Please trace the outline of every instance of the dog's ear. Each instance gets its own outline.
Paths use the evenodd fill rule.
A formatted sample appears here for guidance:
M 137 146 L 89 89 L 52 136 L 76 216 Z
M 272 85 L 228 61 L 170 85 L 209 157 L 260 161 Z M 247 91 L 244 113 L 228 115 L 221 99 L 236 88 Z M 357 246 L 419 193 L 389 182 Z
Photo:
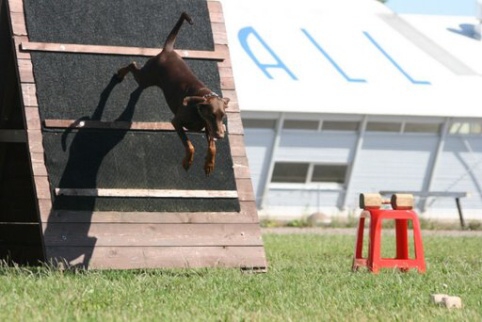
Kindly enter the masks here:
M 223 98 L 224 106 L 225 110 L 228 106 L 229 101 L 230 103 L 230 99 L 228 98 Z
M 193 103 L 197 104 L 206 102 L 206 98 L 198 96 L 188 96 L 183 99 L 183 105 L 186 106 L 191 103 Z

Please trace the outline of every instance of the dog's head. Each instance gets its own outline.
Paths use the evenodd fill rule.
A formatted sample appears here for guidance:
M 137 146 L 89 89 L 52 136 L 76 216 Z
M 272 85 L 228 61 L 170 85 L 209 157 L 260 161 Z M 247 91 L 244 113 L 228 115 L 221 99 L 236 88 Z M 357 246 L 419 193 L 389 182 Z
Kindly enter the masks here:
M 186 106 L 190 104 L 194 104 L 198 111 L 199 116 L 204 120 L 206 124 L 206 128 L 208 132 L 211 137 L 216 139 L 220 139 L 224 138 L 225 134 L 225 127 L 223 122 L 225 115 L 225 110 L 228 106 L 229 98 L 220 98 L 216 93 L 212 93 L 202 96 L 191 96 L 184 98 L 183 105 Z

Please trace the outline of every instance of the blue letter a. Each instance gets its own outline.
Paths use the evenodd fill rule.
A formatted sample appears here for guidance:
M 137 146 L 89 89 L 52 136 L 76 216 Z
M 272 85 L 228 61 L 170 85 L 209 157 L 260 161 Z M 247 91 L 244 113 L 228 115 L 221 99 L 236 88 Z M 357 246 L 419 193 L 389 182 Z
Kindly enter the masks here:
M 279 68 L 284 69 L 293 80 L 298 80 L 295 76 L 271 49 L 263 40 L 255 30 L 253 27 L 245 27 L 240 30 L 238 34 L 238 38 L 243 48 L 250 57 L 269 79 L 273 79 L 273 77 L 268 73 L 267 68 Z M 274 64 L 262 64 L 257 58 L 254 54 L 251 49 L 248 45 L 247 40 L 248 36 L 252 34 L 258 40 L 274 59 L 277 62 Z

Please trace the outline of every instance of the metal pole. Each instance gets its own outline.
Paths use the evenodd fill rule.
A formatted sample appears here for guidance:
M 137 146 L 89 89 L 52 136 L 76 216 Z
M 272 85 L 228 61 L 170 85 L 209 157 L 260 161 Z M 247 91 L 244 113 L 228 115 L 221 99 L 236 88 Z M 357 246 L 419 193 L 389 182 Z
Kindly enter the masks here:
M 465 228 L 465 222 L 463 217 L 462 208 L 460 202 L 460 198 L 458 197 L 455 198 L 456 204 L 458 211 L 460 222 L 462 228 Z
M 261 189 L 262 193 L 260 204 L 260 209 L 265 209 L 268 205 L 269 186 L 271 181 L 274 168 L 275 160 L 275 156 L 280 142 L 282 129 L 284 120 L 284 113 L 280 113 L 276 125 L 275 134 L 273 140 L 270 153 L 268 157 L 269 159 L 269 164 L 266 173 L 265 180 Z

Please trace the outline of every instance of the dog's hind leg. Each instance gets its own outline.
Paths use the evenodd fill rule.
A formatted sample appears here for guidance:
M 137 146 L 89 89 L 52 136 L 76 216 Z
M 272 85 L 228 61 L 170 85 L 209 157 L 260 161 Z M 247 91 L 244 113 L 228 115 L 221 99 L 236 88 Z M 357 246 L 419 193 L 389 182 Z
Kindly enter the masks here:
M 120 81 L 124 80 L 125 76 L 130 72 L 134 75 L 134 77 L 139 84 L 139 77 L 140 69 L 137 64 L 136 62 L 132 62 L 127 66 L 122 68 L 117 71 L 116 76 Z

